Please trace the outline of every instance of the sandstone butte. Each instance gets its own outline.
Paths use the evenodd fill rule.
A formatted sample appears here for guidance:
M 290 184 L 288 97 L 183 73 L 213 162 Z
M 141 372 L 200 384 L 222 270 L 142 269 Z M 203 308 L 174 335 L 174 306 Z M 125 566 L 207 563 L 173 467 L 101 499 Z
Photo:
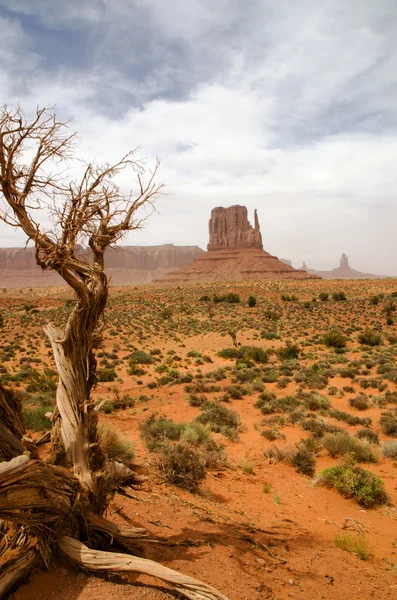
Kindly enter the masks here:
M 172 284 L 217 281 L 281 279 L 310 279 L 319 277 L 302 269 L 298 270 L 289 265 L 282 262 L 276 257 L 263 250 L 262 239 L 257 212 L 254 212 L 254 228 L 248 220 L 247 207 L 235 205 L 227 208 L 217 207 L 212 210 L 209 222 L 209 241 L 206 252 L 199 255 L 189 264 L 174 272 L 170 272 L 162 278 L 154 281 L 157 283 L 168 283 Z
M 175 246 L 171 244 L 156 246 L 119 246 L 108 250 L 105 255 L 105 264 L 107 273 L 111 278 L 112 285 L 131 285 L 149 283 L 155 278 L 161 277 L 167 272 L 183 266 L 189 263 L 204 250 L 196 246 Z M 64 285 L 63 281 L 56 272 L 44 272 L 36 265 L 35 254 L 33 248 L 0 248 L 0 288 L 42 287 Z M 87 250 L 81 249 L 81 256 L 89 259 L 89 254 Z
M 346 254 L 342 254 L 340 261 L 340 266 L 332 270 L 328 271 L 323 270 L 319 271 L 312 269 L 308 268 L 304 261 L 301 269 L 325 279 L 379 279 L 383 276 L 378 276 L 370 273 L 366 273 L 358 271 L 350 267 L 349 262 L 348 256 Z

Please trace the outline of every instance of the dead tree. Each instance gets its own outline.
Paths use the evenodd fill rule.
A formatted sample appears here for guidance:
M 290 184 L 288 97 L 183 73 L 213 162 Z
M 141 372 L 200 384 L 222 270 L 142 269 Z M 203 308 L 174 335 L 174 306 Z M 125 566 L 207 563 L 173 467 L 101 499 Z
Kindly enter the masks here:
M 33 566 L 38 554 L 46 566 L 58 553 L 89 571 L 133 571 L 152 575 L 167 582 L 188 599 L 228 599 L 212 587 L 153 562 L 126 554 L 99 551 L 112 540 L 129 551 L 132 542 L 147 535 L 142 529 L 118 527 L 104 518 L 103 514 L 116 489 L 134 478 L 134 473 L 125 465 L 110 461 L 100 446 L 97 428 L 97 415 L 91 393 L 96 381 L 96 361 L 94 352 L 100 323 L 108 298 L 108 281 L 104 268 L 104 255 L 107 248 L 117 243 L 126 232 L 139 228 L 161 187 L 155 181 L 158 165 L 146 175 L 144 163 L 138 159 L 136 150 L 128 153 L 117 164 L 86 164 L 80 178 L 68 179 L 66 168 L 72 158 L 76 137 L 68 132 L 68 123 L 58 121 L 53 110 L 37 109 L 33 119 L 28 120 L 21 109 L 11 110 L 5 106 L 0 113 L 0 200 L 3 204 L 0 218 L 6 223 L 23 231 L 27 239 L 34 244 L 37 263 L 43 270 L 55 270 L 76 293 L 76 303 L 63 330 L 49 323 L 46 328 L 59 376 L 52 439 L 51 462 L 46 463 L 21 453 L 22 447 L 14 431 L 10 431 L 15 445 L 2 455 L 11 459 L 0 463 L 0 524 L 8 523 L 12 531 L 7 547 L 0 546 L 2 565 L 0 577 L 0 598 Z M 115 177 L 127 168 L 133 172 L 137 193 L 124 195 L 115 182 Z M 7 404 L 8 420 L 18 434 L 18 407 Z M 53 224 L 51 232 L 38 222 L 45 208 L 51 215 Z M 78 250 L 85 242 L 92 252 L 92 261 L 86 261 Z M 4 434 L 0 440 L 0 447 L 8 445 Z M 79 540 L 88 540 L 88 547 Z

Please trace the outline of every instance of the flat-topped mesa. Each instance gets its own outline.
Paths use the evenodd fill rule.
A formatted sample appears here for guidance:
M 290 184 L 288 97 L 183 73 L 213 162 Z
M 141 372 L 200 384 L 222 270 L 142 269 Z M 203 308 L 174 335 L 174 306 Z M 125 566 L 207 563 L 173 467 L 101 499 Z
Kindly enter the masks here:
M 248 220 L 247 208 L 243 206 L 236 205 L 226 208 L 220 207 L 214 208 L 211 212 L 211 217 L 209 221 L 209 242 L 207 247 L 208 251 L 212 251 L 230 249 L 258 249 L 263 250 L 262 240 L 256 208 L 254 212 L 254 226 L 253 228 Z

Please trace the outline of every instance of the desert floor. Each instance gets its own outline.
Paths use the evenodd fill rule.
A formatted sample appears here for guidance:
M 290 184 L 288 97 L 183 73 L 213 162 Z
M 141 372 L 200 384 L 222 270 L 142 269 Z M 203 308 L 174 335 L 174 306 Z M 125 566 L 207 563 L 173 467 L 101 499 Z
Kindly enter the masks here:
M 146 527 L 154 540 L 140 544 L 137 553 L 212 584 L 232 600 L 304 598 L 308 600 L 393 599 L 397 596 L 397 280 L 330 281 L 285 281 L 253 282 L 177 287 L 144 286 L 111 288 L 98 355 L 99 381 L 95 391 L 103 431 L 115 430 L 127 442 L 114 452 L 134 451 L 134 463 L 147 480 L 140 489 L 127 489 L 113 498 L 107 516 L 116 522 Z M 3 384 L 21 393 L 28 432 L 35 440 L 51 425 L 43 414 L 53 409 L 57 376 L 44 330 L 46 322 L 64 323 L 75 302 L 67 288 L 0 290 L 0 377 Z M 103 579 L 75 571 L 71 565 L 57 564 L 50 571 L 38 570 L 12 596 L 15 600 L 132 598 L 154 600 L 179 597 L 154 580 L 143 576 Z M 320 472 L 337 464 L 351 472 L 360 467 L 382 479 L 386 496 L 378 503 L 367 496 L 359 502 L 325 485 Z M 215 450 L 197 489 L 192 492 L 170 482 L 167 455 L 176 446 L 190 449 L 204 465 L 210 447 Z M 208 407 L 223 407 L 218 416 L 197 427 L 197 418 L 204 423 Z M 331 345 L 327 334 L 336 332 L 341 348 Z M 241 302 L 227 303 L 229 293 L 238 295 Z M 202 298 L 227 296 L 216 303 Z M 248 306 L 249 295 L 256 299 L 256 306 Z M 43 457 L 49 446 L 41 446 Z M 175 482 L 184 485 L 184 476 Z

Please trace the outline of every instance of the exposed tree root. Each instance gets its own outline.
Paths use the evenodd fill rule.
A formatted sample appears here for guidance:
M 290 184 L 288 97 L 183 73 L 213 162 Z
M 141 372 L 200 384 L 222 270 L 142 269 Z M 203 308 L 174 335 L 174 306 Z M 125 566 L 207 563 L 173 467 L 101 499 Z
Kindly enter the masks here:
M 68 559 L 81 567 L 91 571 L 116 572 L 134 572 L 152 576 L 169 584 L 182 595 L 190 600 L 228 600 L 225 595 L 208 585 L 200 581 L 163 566 L 153 561 L 125 554 L 99 551 L 95 550 L 89 548 L 79 541 L 66 536 L 60 539 L 59 544 L 61 550 Z
M 17 553 L 13 558 L 2 564 L 0 576 L 0 598 L 2 598 L 21 580 L 29 573 L 38 557 L 37 550 L 30 546 L 28 549 L 25 548 Z

